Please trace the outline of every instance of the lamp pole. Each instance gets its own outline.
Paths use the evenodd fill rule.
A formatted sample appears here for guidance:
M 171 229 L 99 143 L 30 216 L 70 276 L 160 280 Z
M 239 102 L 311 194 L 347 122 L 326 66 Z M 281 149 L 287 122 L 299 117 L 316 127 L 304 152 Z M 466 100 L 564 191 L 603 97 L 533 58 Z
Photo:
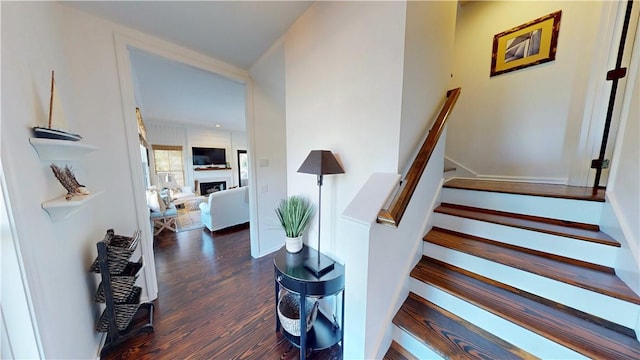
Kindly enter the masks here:
M 312 150 L 298 170 L 300 173 L 317 174 L 318 196 L 318 231 L 317 254 L 315 261 L 312 256 L 305 260 L 304 266 L 319 278 L 324 274 L 334 268 L 335 261 L 327 257 L 323 261 L 320 249 L 321 235 L 321 206 L 322 195 L 323 175 L 328 174 L 341 174 L 345 172 L 342 167 L 329 150 Z
M 323 183 L 323 176 L 324 175 L 321 174 L 317 175 L 317 184 L 319 188 L 318 210 L 318 231 L 317 252 L 317 269 L 320 269 L 320 251 L 321 229 L 321 200 L 322 196 L 321 195 L 321 191 Z

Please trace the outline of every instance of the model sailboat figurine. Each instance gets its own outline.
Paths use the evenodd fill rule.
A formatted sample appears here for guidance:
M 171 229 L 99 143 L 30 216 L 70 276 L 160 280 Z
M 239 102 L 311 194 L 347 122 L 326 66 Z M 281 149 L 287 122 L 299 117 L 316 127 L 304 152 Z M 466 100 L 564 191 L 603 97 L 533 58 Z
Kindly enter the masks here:
M 67 124 L 59 98 L 56 94 L 54 74 L 52 70 L 51 83 L 51 90 L 49 112 L 48 127 L 34 127 L 33 130 L 35 136 L 39 138 L 44 138 L 62 140 L 78 141 L 82 139 L 80 135 L 61 130 L 60 128 L 67 128 Z M 52 125 L 56 127 L 52 129 Z

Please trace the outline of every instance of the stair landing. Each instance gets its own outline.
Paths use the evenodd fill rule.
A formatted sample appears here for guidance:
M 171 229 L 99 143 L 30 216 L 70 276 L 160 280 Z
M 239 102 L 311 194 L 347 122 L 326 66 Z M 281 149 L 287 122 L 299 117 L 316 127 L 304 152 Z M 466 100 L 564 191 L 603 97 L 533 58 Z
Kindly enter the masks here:
M 594 193 L 593 188 L 552 184 L 513 182 L 489 180 L 467 179 L 454 178 L 444 183 L 444 188 L 451 188 L 502 193 L 537 196 L 569 199 L 605 202 L 605 189 L 599 189 Z

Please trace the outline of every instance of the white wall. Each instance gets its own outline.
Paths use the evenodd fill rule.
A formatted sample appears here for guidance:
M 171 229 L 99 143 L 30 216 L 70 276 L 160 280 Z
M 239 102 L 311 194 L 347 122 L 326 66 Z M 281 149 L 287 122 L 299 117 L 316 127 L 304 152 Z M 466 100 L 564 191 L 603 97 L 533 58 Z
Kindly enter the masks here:
M 311 149 L 331 149 L 342 161 L 346 174 L 326 176 L 323 189 L 322 230 L 322 251 L 346 263 L 345 358 L 379 358 L 390 342 L 391 318 L 407 293 L 408 274 L 417 259 L 428 213 L 442 178 L 444 140 L 440 143 L 415 196 L 399 229 L 390 229 L 370 222 L 375 220 L 357 213 L 353 208 L 375 213 L 379 210 L 369 206 L 376 196 L 385 195 L 386 188 L 372 188 L 371 183 L 386 183 L 387 179 L 368 180 L 372 173 L 397 173 L 400 159 L 407 159 L 422 135 L 417 133 L 424 130 L 439 110 L 446 92 L 453 46 L 456 4 L 451 2 L 404 3 L 399 2 L 317 2 L 290 29 L 285 37 L 288 194 L 307 194 L 315 203 L 318 189 L 313 175 L 295 173 Z M 359 193 L 344 215 L 357 222 L 354 226 L 336 218 Z M 308 232 L 308 244 L 316 247 L 317 223 Z M 376 195 L 365 191 L 381 191 Z
M 594 48 L 600 16 L 602 2 L 519 1 L 497 2 L 468 2 L 459 9 L 456 30 L 453 87 L 462 86 L 462 94 L 450 121 L 446 151 L 447 157 L 475 173 L 486 177 L 566 183 L 577 143 L 585 106 L 585 101 L 592 60 L 599 49 Z M 493 35 L 558 10 L 563 10 L 555 61 L 489 78 Z
M 342 162 L 346 174 L 325 176 L 323 188 L 322 231 L 322 252 L 341 260 L 345 239 L 335 232 L 338 217 L 372 172 L 397 172 L 398 163 L 399 119 L 400 119 L 405 15 L 406 6 L 404 2 L 316 2 L 294 23 L 285 36 L 287 171 L 288 195 L 303 194 L 317 204 L 318 190 L 315 175 L 301 174 L 295 172 L 312 149 L 331 150 Z M 317 240 L 317 216 L 307 232 L 307 243 L 315 248 Z
M 257 257 L 265 255 L 282 247 L 284 242 L 284 233 L 279 224 L 275 213 L 275 209 L 280 200 L 287 196 L 287 165 L 286 142 L 284 49 L 283 41 L 278 41 L 270 50 L 266 52 L 252 68 L 250 72 L 253 80 L 253 129 L 254 139 L 253 148 L 255 161 L 250 167 L 257 193 L 256 205 L 258 216 L 252 225 L 260 235 L 260 240 L 252 250 L 252 256 Z
M 400 134 L 399 167 L 398 171 L 402 172 L 409 167 L 414 158 L 417 150 L 426 137 L 427 132 L 433 123 L 445 98 L 449 83 L 452 70 L 453 61 L 452 57 L 456 22 L 456 3 L 449 1 L 435 1 L 429 2 L 411 1 L 407 3 L 406 20 L 403 87 L 402 92 L 402 109 Z
M 96 253 L 95 243 L 103 238 L 106 228 L 114 228 L 118 234 L 131 234 L 137 225 L 116 65 L 112 25 L 51 2 L 2 2 L 2 162 L 5 172 L 8 192 L 13 214 L 27 282 L 32 296 L 45 358 L 96 358 L 101 334 L 94 331 L 99 308 L 92 300 L 99 279 L 87 271 Z M 65 193 L 49 169 L 49 162 L 41 161 L 29 143 L 30 127 L 45 124 L 48 108 L 51 69 L 56 71 L 57 88 L 73 129 L 84 137 L 83 141 L 100 149 L 82 160 L 70 163 L 76 171 L 76 177 L 91 190 L 105 190 L 103 194 L 67 220 L 52 222 L 40 203 Z M 145 286 L 142 276 L 139 281 Z

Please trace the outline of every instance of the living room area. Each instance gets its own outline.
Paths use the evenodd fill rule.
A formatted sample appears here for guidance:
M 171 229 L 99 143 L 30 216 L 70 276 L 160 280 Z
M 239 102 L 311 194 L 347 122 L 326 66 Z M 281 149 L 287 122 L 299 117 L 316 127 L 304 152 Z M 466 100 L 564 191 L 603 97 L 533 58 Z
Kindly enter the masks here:
M 142 170 L 154 237 L 163 231 L 177 232 L 204 228 L 213 231 L 248 222 L 249 218 L 247 135 L 245 129 L 245 86 L 216 74 L 148 53 L 132 50 L 130 56 L 136 103 Z
M 169 124 L 147 126 L 148 139 L 152 143 L 149 148 L 141 147 L 142 157 L 149 162 L 143 161 L 142 166 L 148 169 L 147 188 L 147 204 L 155 224 L 154 236 L 166 229 L 170 231 L 184 231 L 206 227 L 210 232 L 249 221 L 249 210 L 247 186 L 247 164 L 244 133 L 219 131 L 198 127 Z M 193 165 L 194 152 L 204 149 L 214 149 L 223 151 L 222 161 L 226 152 L 237 156 L 226 156 L 225 164 Z M 174 224 L 166 226 L 155 219 L 169 217 Z M 182 144 L 175 145 L 183 138 Z

